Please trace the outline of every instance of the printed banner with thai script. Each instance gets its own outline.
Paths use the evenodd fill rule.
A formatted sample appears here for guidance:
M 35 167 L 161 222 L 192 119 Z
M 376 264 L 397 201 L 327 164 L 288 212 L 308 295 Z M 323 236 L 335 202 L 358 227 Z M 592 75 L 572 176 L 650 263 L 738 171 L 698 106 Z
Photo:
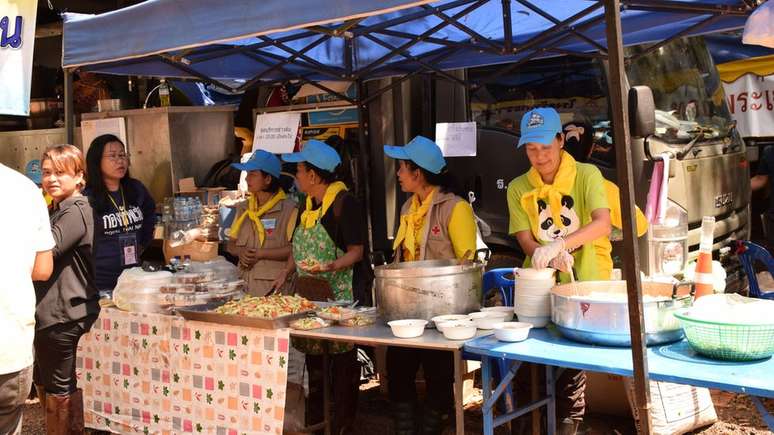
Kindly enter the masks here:
M 78 383 L 84 394 L 84 417 L 87 427 L 120 433 L 169 434 L 194 433 L 225 435 L 258 434 L 281 434 L 283 428 L 288 361 L 289 333 L 287 329 L 279 330 L 257 329 L 188 321 L 174 316 L 132 313 L 106 308 L 101 313 L 90 333 L 83 336 L 79 343 L 76 364 Z
M 767 137 L 774 136 L 774 75 L 762 77 L 752 74 L 746 74 L 731 83 L 724 83 L 724 88 L 729 109 L 733 118 L 737 121 L 738 130 L 743 137 Z
M 37 7 L 37 0 L 0 0 L 0 114 L 25 116 L 29 115 L 30 90 L 35 36 L 35 30 Z

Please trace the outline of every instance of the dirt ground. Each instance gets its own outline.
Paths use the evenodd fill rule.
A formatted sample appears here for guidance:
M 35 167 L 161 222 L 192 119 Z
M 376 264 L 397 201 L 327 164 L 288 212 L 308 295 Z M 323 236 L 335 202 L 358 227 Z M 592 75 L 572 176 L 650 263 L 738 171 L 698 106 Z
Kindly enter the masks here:
M 719 421 L 713 425 L 692 433 L 696 435 L 755 435 L 772 434 L 765 426 L 749 397 L 744 395 L 713 391 L 712 395 Z M 354 434 L 385 435 L 392 433 L 388 402 L 380 393 L 377 383 L 373 382 L 362 386 L 359 408 L 359 412 Z M 630 419 L 600 415 L 589 415 L 579 431 L 579 435 L 626 435 L 635 433 L 634 422 Z M 24 425 L 22 434 L 27 435 L 45 434 L 43 412 L 37 400 L 29 400 L 24 413 Z M 467 434 L 479 434 L 482 430 L 482 422 L 480 410 L 481 402 L 480 389 L 466 401 L 465 424 Z M 774 400 L 763 401 L 769 411 L 774 411 Z M 504 435 L 510 433 L 504 428 L 497 428 L 495 435 Z M 443 435 L 454 434 L 453 428 L 449 426 Z

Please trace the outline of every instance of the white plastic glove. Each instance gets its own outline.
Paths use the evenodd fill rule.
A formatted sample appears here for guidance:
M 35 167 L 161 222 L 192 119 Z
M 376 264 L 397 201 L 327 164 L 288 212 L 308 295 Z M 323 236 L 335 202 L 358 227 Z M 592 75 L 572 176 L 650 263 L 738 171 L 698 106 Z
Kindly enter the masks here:
M 546 245 L 536 248 L 532 257 L 532 267 L 538 269 L 546 268 L 551 261 L 560 254 L 560 252 L 564 251 L 564 241 L 561 237 Z
M 574 262 L 574 257 L 568 251 L 564 250 L 559 253 L 559 255 L 549 262 L 550 267 L 566 273 L 571 273 Z

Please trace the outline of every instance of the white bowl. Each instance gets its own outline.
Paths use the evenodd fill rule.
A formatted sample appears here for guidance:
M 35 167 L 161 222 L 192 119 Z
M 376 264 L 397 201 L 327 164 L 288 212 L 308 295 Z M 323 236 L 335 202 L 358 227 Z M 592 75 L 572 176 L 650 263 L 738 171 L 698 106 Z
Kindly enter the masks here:
M 550 306 L 539 306 L 526 305 L 522 306 L 517 306 L 514 311 L 517 317 L 526 315 L 527 316 L 551 316 L 551 311 Z
M 532 268 L 520 268 L 516 267 L 513 272 L 517 283 L 519 279 L 534 280 L 543 280 L 554 279 L 555 269 L 551 268 L 536 269 Z
M 495 306 L 493 307 L 482 307 L 481 310 L 483 312 L 496 312 L 503 313 L 505 323 L 513 319 L 514 313 L 514 307 L 510 306 Z
M 494 334 L 497 339 L 501 341 L 514 342 L 524 341 L 528 336 L 530 329 L 534 326 L 530 323 L 522 322 L 502 322 L 494 325 Z
M 442 332 L 442 326 L 440 326 L 440 323 L 452 321 L 467 320 L 469 319 L 468 315 L 462 314 L 449 314 L 445 315 L 434 316 L 431 320 L 434 324 L 436 328 L 439 332 Z
M 481 312 L 475 312 L 469 314 L 470 319 L 473 321 L 478 329 L 489 330 L 493 328 L 494 324 L 504 322 L 507 317 L 513 318 L 511 313 L 507 313 L 495 311 L 483 311 Z
M 442 331 L 445 338 L 451 340 L 466 340 L 475 336 L 476 332 L 476 325 L 474 322 L 467 320 L 461 321 L 452 321 L 442 322 Z
M 542 328 L 546 326 L 550 323 L 550 315 L 546 316 L 535 316 L 519 315 L 517 312 L 518 321 L 521 322 L 528 323 L 532 324 L 534 328 Z
M 516 291 L 523 290 L 531 289 L 535 290 L 542 289 L 552 289 L 557 284 L 553 278 L 548 280 L 521 280 L 516 282 L 514 286 Z
M 394 336 L 401 338 L 413 338 L 421 336 L 423 334 L 428 321 L 421 319 L 406 319 L 402 320 L 396 320 L 388 322 Z

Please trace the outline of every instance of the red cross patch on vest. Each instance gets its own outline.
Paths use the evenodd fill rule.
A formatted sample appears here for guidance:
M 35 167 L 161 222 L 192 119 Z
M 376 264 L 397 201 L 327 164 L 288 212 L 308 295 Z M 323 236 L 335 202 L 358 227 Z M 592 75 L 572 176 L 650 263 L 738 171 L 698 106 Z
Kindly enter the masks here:
M 433 235 L 437 236 L 440 234 L 441 230 L 439 226 L 437 225 L 436 225 L 432 227 L 431 231 Z

